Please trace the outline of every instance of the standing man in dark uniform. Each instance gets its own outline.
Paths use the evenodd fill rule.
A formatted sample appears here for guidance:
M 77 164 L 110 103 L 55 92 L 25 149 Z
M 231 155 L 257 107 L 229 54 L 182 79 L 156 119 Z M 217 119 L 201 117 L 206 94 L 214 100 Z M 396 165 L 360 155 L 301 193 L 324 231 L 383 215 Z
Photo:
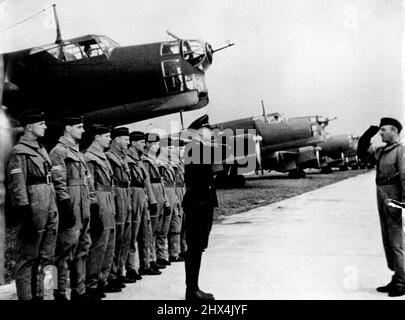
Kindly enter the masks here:
M 211 158 L 211 131 L 208 121 L 208 116 L 204 115 L 193 122 L 188 129 L 193 131 L 193 140 L 186 146 L 185 157 L 185 177 L 186 191 L 183 202 L 184 211 L 186 218 L 186 233 L 187 249 L 185 263 L 186 287 L 186 300 L 214 300 L 214 296 L 199 289 L 198 283 L 202 254 L 207 247 L 213 220 L 213 209 L 218 206 L 218 202 L 214 182 Z
M 158 270 L 150 268 L 152 233 L 152 228 L 150 214 L 155 215 L 157 211 L 157 203 L 155 199 L 147 170 L 141 158 L 144 153 L 145 147 L 145 134 L 139 131 L 135 131 L 130 133 L 130 141 L 131 145 L 128 150 L 127 154 L 130 159 L 128 163 L 131 171 L 132 207 L 133 211 L 132 216 L 132 226 L 131 243 L 127 257 L 126 268 L 127 271 L 126 276 L 130 278 L 142 279 L 140 275 L 136 272 L 135 265 L 137 251 L 139 258 L 139 273 L 143 275 L 158 275 L 162 273 Z
M 20 116 L 19 120 L 24 129 L 24 134 L 20 139 L 19 143 L 13 147 L 7 168 L 8 179 L 9 183 L 8 187 L 13 207 L 19 223 L 17 238 L 17 253 L 15 269 L 16 286 L 18 299 L 23 300 L 43 300 L 44 294 L 44 267 L 53 263 L 57 236 L 58 216 L 55 192 L 51 177 L 51 161 L 44 147 L 38 143 L 38 138 L 44 137 L 46 126 L 44 113 L 39 110 L 29 110 Z
M 115 245 L 115 207 L 113 189 L 113 171 L 106 155 L 105 151 L 110 145 L 111 140 L 109 127 L 102 125 L 93 125 L 90 129 L 92 139 L 92 143 L 89 147 L 84 155 L 89 171 L 90 211 L 90 232 L 92 244 L 89 250 L 89 256 L 86 267 L 86 291 L 92 299 L 98 300 L 106 296 L 103 292 L 120 292 L 121 288 L 109 282 L 111 268 L 113 261 Z
M 381 227 L 383 244 L 387 261 L 388 268 L 394 272 L 391 282 L 385 286 L 376 289 L 380 292 L 388 292 L 389 296 L 393 297 L 405 295 L 405 237 L 403 226 L 402 210 L 389 205 L 389 199 L 395 200 L 401 202 L 405 202 L 405 147 L 400 141 L 399 135 L 402 129 L 402 125 L 398 120 L 391 118 L 382 118 L 379 127 L 375 126 L 371 126 L 362 136 L 359 140 L 358 147 L 358 156 L 362 157 L 369 152 L 371 138 L 379 131 L 383 141 L 387 145 L 377 148 L 373 153 L 377 161 L 376 177 L 377 193 L 377 201 Z
M 50 151 L 50 155 L 52 162 L 52 175 L 58 202 L 59 212 L 59 227 L 56 251 L 56 264 L 58 272 L 58 286 L 54 293 L 55 300 L 67 300 L 66 296 L 67 278 L 69 273 L 71 292 L 71 300 L 87 300 L 88 297 L 85 292 L 86 262 L 91 242 L 89 231 L 90 217 L 90 198 L 87 180 L 88 172 L 87 165 L 83 155 L 80 151 L 78 142 L 81 138 L 84 132 L 82 115 L 70 113 L 63 116 L 62 123 L 64 127 L 64 134 L 60 138 L 57 145 Z
M 131 175 L 128 163 L 128 158 L 126 154 L 129 144 L 129 129 L 125 127 L 119 127 L 113 129 L 111 134 L 112 142 L 109 150 L 106 154 L 110 162 L 113 171 L 114 185 L 114 192 L 116 219 L 116 235 L 114 259 L 109 281 L 119 287 L 125 288 L 124 283 L 133 283 L 137 279 L 131 279 L 124 276 L 124 269 L 130 245 L 131 235 L 132 210 L 131 197 Z
M 162 177 L 159 168 L 159 162 L 157 158 L 159 147 L 160 135 L 150 132 L 145 134 L 145 141 L 146 143 L 145 152 L 141 158 L 150 178 L 151 185 L 154 196 L 157 203 L 157 207 L 155 212 L 150 212 L 150 216 L 152 229 L 151 256 L 150 267 L 155 270 L 166 268 L 166 265 L 162 265 L 157 262 L 157 255 L 159 243 L 157 239 L 161 230 L 163 222 L 163 217 L 168 215 L 171 211 L 167 198 Z

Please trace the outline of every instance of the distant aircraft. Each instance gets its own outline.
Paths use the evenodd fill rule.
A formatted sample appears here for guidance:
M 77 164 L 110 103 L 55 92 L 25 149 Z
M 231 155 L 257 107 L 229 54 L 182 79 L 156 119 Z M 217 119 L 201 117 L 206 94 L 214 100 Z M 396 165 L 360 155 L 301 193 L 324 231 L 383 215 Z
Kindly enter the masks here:
M 332 173 L 332 168 L 338 168 L 342 171 L 348 170 L 348 167 L 352 167 L 352 169 L 358 169 L 360 162 L 357 156 L 357 137 L 353 137 L 352 135 L 336 135 L 334 136 L 326 136 L 325 140 L 314 146 L 303 147 L 285 152 L 282 152 L 283 155 L 281 163 L 281 167 L 285 168 L 284 162 L 286 161 L 285 158 L 290 159 L 290 169 L 295 170 L 303 170 L 309 168 L 320 169 L 322 173 Z M 281 170 L 280 168 L 276 168 L 275 170 L 284 172 L 289 170 Z
M 255 171 L 264 170 L 269 170 L 288 171 L 291 177 L 299 176 L 303 174 L 303 170 L 297 167 L 291 167 L 289 159 L 289 151 L 308 146 L 316 146 L 325 139 L 325 128 L 331 119 L 319 116 L 298 117 L 287 119 L 278 113 L 266 114 L 263 106 L 263 115 L 215 124 L 211 127 L 222 130 L 229 129 L 234 130 L 235 134 L 234 140 L 252 139 L 256 146 L 252 152 L 248 152 L 239 158 L 255 157 L 257 166 Z M 246 173 L 240 163 L 237 156 L 233 164 L 228 164 L 224 163 L 221 169 L 217 171 L 217 180 L 218 184 L 232 184 L 239 186 L 244 185 L 245 180 L 242 174 Z M 255 129 L 256 135 L 249 135 L 247 132 L 250 129 Z M 245 130 L 245 132 L 237 134 L 237 129 L 241 130 Z
M 87 35 L 67 40 L 62 39 L 56 12 L 54 7 L 57 35 L 56 42 L 14 52 L 3 53 L 5 68 L 5 85 L 3 97 L 3 103 L 13 118 L 28 107 L 42 107 L 51 119 L 57 119 L 61 112 L 76 110 L 85 113 L 85 121 L 108 123 L 112 125 L 121 125 L 178 112 L 201 108 L 209 104 L 208 91 L 205 81 L 205 72 L 212 63 L 214 52 L 233 45 L 233 43 L 214 51 L 209 43 L 198 40 L 184 40 L 169 33 L 175 40 L 122 47 L 105 35 Z

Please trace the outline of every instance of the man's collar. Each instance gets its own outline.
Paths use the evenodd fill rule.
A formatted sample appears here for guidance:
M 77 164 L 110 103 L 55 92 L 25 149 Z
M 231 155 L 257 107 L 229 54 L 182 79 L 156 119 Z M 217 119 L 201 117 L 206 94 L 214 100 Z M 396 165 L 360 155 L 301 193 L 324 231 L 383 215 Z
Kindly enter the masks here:
M 106 159 L 106 156 L 104 152 L 103 152 L 93 144 L 91 144 L 88 149 L 88 151 L 103 159 Z
M 125 152 L 119 148 L 119 147 L 116 143 L 112 143 L 110 147 L 110 151 L 120 156 L 121 157 L 125 157 Z
M 64 136 L 61 136 L 59 140 L 59 142 L 77 151 L 79 151 L 79 145 L 73 141 Z
M 36 148 L 40 148 L 40 146 L 37 140 L 32 138 L 28 138 L 27 136 L 23 135 L 20 139 L 20 143 L 23 143 L 29 146 Z
M 132 158 L 136 160 L 140 160 L 141 158 L 141 157 L 136 150 L 132 147 L 130 147 L 127 151 L 128 155 L 132 157 Z

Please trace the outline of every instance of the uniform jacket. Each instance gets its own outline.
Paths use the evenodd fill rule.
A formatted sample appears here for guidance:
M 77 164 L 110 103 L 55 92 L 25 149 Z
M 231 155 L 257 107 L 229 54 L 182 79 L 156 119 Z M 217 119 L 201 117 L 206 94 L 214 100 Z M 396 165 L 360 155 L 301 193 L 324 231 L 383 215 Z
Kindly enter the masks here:
M 132 207 L 130 199 L 131 195 L 130 187 L 131 181 L 131 177 L 130 170 L 128 164 L 128 157 L 125 152 L 119 150 L 116 144 L 112 143 L 110 150 L 106 154 L 107 158 L 109 159 L 111 167 L 113 171 L 113 176 L 115 189 L 114 195 L 115 199 L 116 211 L 116 223 L 122 223 L 128 220 L 129 222 L 131 209 Z
M 388 146 L 380 147 L 375 150 L 375 157 L 377 161 L 377 165 L 376 176 L 377 183 L 383 181 L 392 181 L 393 185 L 397 187 L 402 194 L 402 202 L 405 202 L 405 146 L 402 142 L 398 142 Z
M 89 171 L 89 179 L 90 201 L 92 203 L 98 203 L 100 216 L 105 228 L 115 228 L 115 208 L 112 188 L 113 186 L 113 172 L 109 162 L 104 152 L 101 151 L 93 145 L 90 146 L 84 155 Z
M 79 146 L 77 144 L 63 136 L 59 140 L 57 145 L 54 147 L 50 153 L 50 157 L 52 162 L 52 175 L 58 201 L 70 199 L 72 204 L 74 213 L 76 217 L 76 224 L 75 228 L 81 228 L 83 219 L 88 219 L 90 216 L 90 198 L 88 182 L 88 170 L 86 162 L 83 155 L 79 150 Z
M 153 193 L 150 180 L 148 171 L 145 166 L 144 162 L 143 162 L 138 154 L 133 148 L 129 148 L 127 154 L 129 158 L 128 163 L 131 171 L 132 179 L 137 181 L 139 183 L 143 183 L 145 191 L 147 195 L 149 204 L 155 204 L 156 200 Z
M 187 150 L 189 150 L 187 162 L 185 165 L 185 175 L 186 191 L 183 202 L 183 206 L 187 207 L 195 205 L 205 205 L 214 207 L 218 207 L 218 201 L 214 184 L 214 177 L 212 168 L 212 164 L 207 164 L 203 163 L 202 159 L 204 152 L 208 152 L 207 147 L 200 143 L 194 141 L 187 144 Z M 193 159 L 192 152 L 193 150 L 197 150 L 199 147 L 199 159 Z
M 168 202 L 167 197 L 164 191 L 163 179 L 162 178 L 159 168 L 159 162 L 156 158 L 146 154 L 141 157 L 141 158 L 149 175 L 151 183 L 156 183 L 153 181 L 155 181 L 160 178 L 161 182 L 160 183 L 162 184 L 165 201 L 166 203 Z

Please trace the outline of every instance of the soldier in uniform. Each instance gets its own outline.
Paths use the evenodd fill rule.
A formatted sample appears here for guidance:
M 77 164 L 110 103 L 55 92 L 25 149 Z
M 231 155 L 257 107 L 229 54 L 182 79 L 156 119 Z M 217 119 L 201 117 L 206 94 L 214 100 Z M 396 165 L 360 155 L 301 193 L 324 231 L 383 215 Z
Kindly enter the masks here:
M 405 294 L 405 235 L 402 226 L 402 210 L 388 205 L 390 199 L 405 203 L 405 147 L 400 141 L 399 135 L 402 129 L 402 125 L 398 120 L 391 118 L 382 118 L 379 126 L 371 126 L 363 135 L 359 140 L 358 149 L 358 153 L 360 157 L 364 156 L 368 151 L 371 139 L 379 131 L 383 141 L 387 145 L 377 148 L 373 153 L 377 161 L 376 175 L 377 195 L 377 201 L 383 241 L 388 268 L 394 272 L 394 274 L 389 284 L 376 289 L 380 292 L 387 292 L 392 297 L 401 296 Z
M 18 118 L 24 129 L 24 133 L 17 144 L 12 149 L 7 168 L 8 179 L 9 183 L 8 188 L 15 214 L 19 223 L 17 238 L 17 252 L 15 270 L 16 285 L 18 300 L 43 300 L 44 292 L 44 267 L 53 263 L 57 235 L 58 217 L 55 192 L 51 177 L 51 161 L 44 147 L 38 143 L 38 138 L 44 137 L 46 128 L 44 112 L 38 110 L 28 110 Z
M 218 206 L 218 202 L 214 182 L 211 159 L 204 161 L 211 153 L 211 132 L 208 122 L 208 116 L 204 115 L 193 122 L 188 129 L 192 131 L 192 141 L 187 144 L 185 154 L 185 175 L 186 191 L 183 202 L 184 212 L 186 216 L 186 233 L 187 249 L 185 263 L 186 287 L 186 300 L 214 300 L 214 296 L 199 289 L 198 283 L 202 254 L 207 247 L 213 220 L 213 209 Z
M 150 268 L 151 245 L 152 237 L 152 230 L 150 214 L 156 215 L 157 211 L 157 203 L 153 193 L 148 173 L 141 158 L 145 149 L 145 136 L 143 132 L 135 131 L 130 133 L 130 148 L 128 149 L 129 165 L 131 173 L 132 210 L 132 235 L 130 247 L 128 254 L 126 263 L 127 277 L 142 280 L 141 275 L 158 275 L 162 273 L 158 270 Z M 138 244 L 139 260 L 139 274 L 137 273 L 135 264 L 137 244 Z
M 108 283 L 108 280 L 113 260 L 115 244 L 115 206 L 113 192 L 113 172 L 107 157 L 104 152 L 110 145 L 111 140 L 109 127 L 102 125 L 93 125 L 90 129 L 91 135 L 93 139 L 91 144 L 84 155 L 89 171 L 90 207 L 90 232 L 92 244 L 89 251 L 89 255 L 86 268 L 86 282 L 87 292 L 92 299 L 99 299 L 105 297 L 104 292 L 118 292 L 122 290 L 113 283 Z
M 160 136 L 155 133 L 146 133 L 145 136 L 146 145 L 145 149 L 145 153 L 142 157 L 142 159 L 149 175 L 153 193 L 157 203 L 157 209 L 155 214 L 151 212 L 150 214 L 152 229 L 151 256 L 151 260 L 150 265 L 153 270 L 163 269 L 167 266 L 157 263 L 157 238 L 162 226 L 164 214 L 170 214 L 171 210 L 167 199 L 163 182 L 159 169 L 159 162 L 156 156 L 158 152 Z
M 169 233 L 169 262 L 181 262 L 185 260 L 181 256 L 182 249 L 186 252 L 185 248 L 182 248 L 181 238 L 181 234 L 184 224 L 184 214 L 182 204 L 184 196 L 185 191 L 184 174 L 184 166 L 181 155 L 181 150 L 180 148 L 183 143 L 183 140 L 179 140 L 177 145 L 172 146 L 172 153 L 171 162 L 173 166 L 175 175 L 175 191 L 178 201 L 177 214 L 173 215 L 170 226 Z
M 110 149 L 106 154 L 113 171 L 114 183 L 114 193 L 116 217 L 116 236 L 114 260 L 109 282 L 124 289 L 125 285 L 122 283 L 133 283 L 137 279 L 128 278 L 124 276 L 124 269 L 130 245 L 131 237 L 131 222 L 132 218 L 131 195 L 131 176 L 126 153 L 129 143 L 129 129 L 125 127 L 120 127 L 112 129 L 112 141 Z
M 64 135 L 60 137 L 58 143 L 49 154 L 52 162 L 52 174 L 57 198 L 59 215 L 59 226 L 56 251 L 56 263 L 58 274 L 58 285 L 54 292 L 54 296 L 55 300 L 67 300 L 66 295 L 66 282 L 69 270 L 71 293 L 71 300 L 88 300 L 88 296 L 85 292 L 86 262 L 91 241 L 89 232 L 90 214 L 90 198 L 87 180 L 88 172 L 87 165 L 82 153 L 79 150 L 78 142 L 81 138 L 84 132 L 82 115 L 72 114 L 66 114 L 61 121 L 64 128 Z
M 169 136 L 163 144 L 161 141 L 159 151 L 158 164 L 159 170 L 164 182 L 165 191 L 171 211 L 167 211 L 164 215 L 161 227 L 158 233 L 157 240 L 157 263 L 163 265 L 170 265 L 169 256 L 169 248 L 168 235 L 172 222 L 173 217 L 177 221 L 180 215 L 179 208 L 180 204 L 175 191 L 175 179 L 176 179 L 174 167 L 171 162 L 171 153 L 172 151 L 170 146 L 172 141 Z

